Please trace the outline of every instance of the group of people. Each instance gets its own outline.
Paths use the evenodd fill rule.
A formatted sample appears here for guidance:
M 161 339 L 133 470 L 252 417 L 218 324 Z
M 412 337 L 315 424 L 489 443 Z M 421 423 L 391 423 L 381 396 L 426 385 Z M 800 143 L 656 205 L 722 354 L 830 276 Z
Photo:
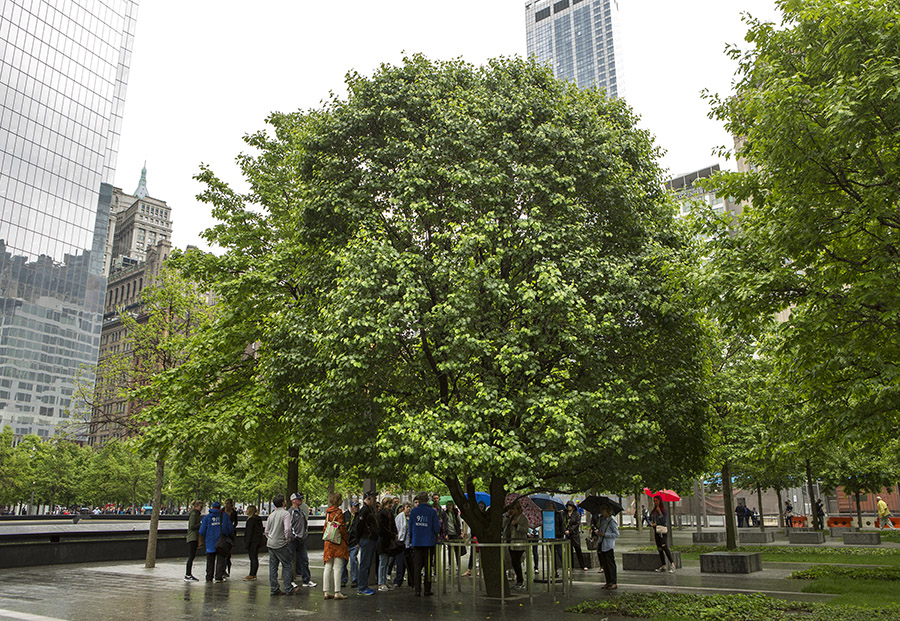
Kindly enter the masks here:
M 329 496 L 325 519 L 323 588 L 325 599 L 347 599 L 341 588 L 348 585 L 364 596 L 401 587 L 405 579 L 416 595 L 431 596 L 437 543 L 467 538 L 467 528 L 452 500 L 442 508 L 438 494 L 419 493 L 413 501 L 402 503 L 397 497 L 385 496 L 379 502 L 372 492 L 363 495 L 362 503 L 353 500 L 348 510 L 342 510 L 343 497 L 339 492 Z M 272 596 L 293 595 L 301 588 L 318 586 L 311 579 L 307 547 L 309 509 L 301 493 L 291 494 L 289 507 L 281 493 L 272 499 L 273 510 L 263 522 L 255 505 L 248 506 L 244 537 L 250 560 L 249 582 L 257 579 L 259 549 L 265 545 L 269 552 L 269 582 Z M 206 582 L 224 582 L 231 574 L 231 548 L 237 531 L 238 516 L 233 500 L 227 499 L 224 506 L 215 501 L 206 515 L 202 516 L 203 502 L 194 501 L 188 520 L 188 556 L 184 581 L 196 581 L 191 569 L 198 549 L 202 545 L 207 555 Z M 617 589 L 617 569 L 615 559 L 615 541 L 620 535 L 612 507 L 604 505 L 591 521 L 590 533 L 596 539 L 600 573 L 605 574 L 605 589 Z M 525 589 L 522 561 L 526 548 L 525 542 L 533 533 L 519 503 L 508 506 L 503 522 L 503 540 L 510 544 L 509 552 L 516 581 L 514 589 Z M 587 570 L 581 546 L 581 518 L 575 503 L 569 500 L 564 510 L 557 513 L 556 536 L 570 541 L 577 566 Z M 663 501 L 654 496 L 654 505 L 647 517 L 653 531 L 661 562 L 660 571 L 674 572 L 675 566 L 667 542 L 668 517 Z M 466 546 L 458 546 L 453 549 L 458 564 Z M 374 589 L 370 584 L 370 573 L 374 569 L 378 578 Z M 468 570 L 462 576 L 471 576 L 474 555 L 470 555 Z M 478 502 L 478 510 L 487 511 L 485 502 Z M 557 548 L 557 560 L 561 561 L 561 551 Z
M 759 526 L 760 517 L 756 507 L 748 508 L 746 504 L 740 502 L 735 509 L 735 513 L 737 518 L 737 524 L 738 528 L 755 526 Z

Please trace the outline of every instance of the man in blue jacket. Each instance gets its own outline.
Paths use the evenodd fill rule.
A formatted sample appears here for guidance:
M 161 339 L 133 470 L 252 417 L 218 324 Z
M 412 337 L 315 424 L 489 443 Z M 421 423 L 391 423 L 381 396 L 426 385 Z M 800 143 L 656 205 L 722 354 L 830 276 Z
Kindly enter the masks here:
M 425 571 L 425 596 L 432 596 L 431 568 L 426 566 L 426 561 L 433 557 L 437 538 L 440 533 L 441 525 L 436 510 L 428 505 L 428 495 L 425 491 L 417 495 L 418 505 L 410 512 L 408 529 L 412 532 L 409 536 L 413 547 L 413 559 L 414 565 L 413 580 L 414 591 L 416 596 L 421 596 L 422 571 Z
M 207 556 L 206 582 L 212 582 L 214 577 L 216 582 L 224 582 L 224 575 L 228 556 L 234 536 L 234 527 L 229 517 L 225 515 L 221 509 L 221 505 L 218 501 L 213 503 L 210 511 L 202 520 L 198 534 L 204 537 Z M 218 545 L 221 536 L 227 539 L 227 549 Z

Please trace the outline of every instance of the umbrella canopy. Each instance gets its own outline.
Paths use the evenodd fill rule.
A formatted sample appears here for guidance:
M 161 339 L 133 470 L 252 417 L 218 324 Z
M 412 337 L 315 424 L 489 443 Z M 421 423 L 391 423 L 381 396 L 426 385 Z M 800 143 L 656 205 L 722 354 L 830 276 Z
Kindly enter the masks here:
M 596 496 L 592 495 L 585 498 L 579 505 L 583 509 L 593 514 L 600 514 L 600 508 L 605 505 L 610 508 L 611 512 L 615 515 L 622 511 L 623 507 L 616 501 L 606 496 Z
M 530 497 L 535 504 L 541 509 L 547 511 L 560 511 L 564 509 L 565 505 L 564 501 L 557 497 L 552 496 L 548 494 L 532 494 Z
M 666 502 L 670 502 L 679 501 L 680 497 L 677 493 L 672 490 L 668 489 L 663 489 L 652 493 L 650 489 L 645 487 L 643 492 L 650 497 L 659 496 L 662 500 Z
M 507 507 L 517 500 L 528 522 L 530 528 L 534 528 L 539 527 L 542 523 L 542 513 L 540 509 L 531 498 L 514 493 L 506 495 L 505 504 Z
M 491 504 L 490 494 L 483 492 L 475 492 L 476 499 L 476 503 L 483 501 L 487 507 Z M 447 502 L 453 500 L 452 496 L 448 495 L 444 496 L 441 496 L 439 501 L 441 506 L 445 506 Z M 466 494 L 467 499 L 469 494 Z

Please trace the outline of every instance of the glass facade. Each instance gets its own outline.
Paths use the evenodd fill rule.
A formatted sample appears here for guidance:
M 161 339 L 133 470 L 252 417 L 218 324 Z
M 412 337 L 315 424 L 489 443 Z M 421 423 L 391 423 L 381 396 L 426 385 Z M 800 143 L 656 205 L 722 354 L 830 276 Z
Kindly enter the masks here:
M 79 394 L 89 395 L 98 351 L 106 283 L 103 262 L 115 165 L 137 9 L 137 0 L 0 0 L 0 257 L 0 426 L 10 425 L 16 434 L 54 435 L 60 424 L 85 410 L 79 403 Z
M 580 88 L 599 87 L 605 89 L 611 97 L 622 97 L 622 62 L 617 55 L 618 19 L 618 0 L 529 0 L 525 6 L 527 51 L 540 61 L 550 63 L 556 77 L 574 81 Z

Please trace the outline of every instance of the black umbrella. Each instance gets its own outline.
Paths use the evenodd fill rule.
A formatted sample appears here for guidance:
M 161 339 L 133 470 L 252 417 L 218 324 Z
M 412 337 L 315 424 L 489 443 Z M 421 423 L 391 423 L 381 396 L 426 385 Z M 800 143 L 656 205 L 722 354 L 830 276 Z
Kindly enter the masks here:
M 602 506 L 606 505 L 614 515 L 622 511 L 623 507 L 616 501 L 606 496 L 596 496 L 592 495 L 585 498 L 579 505 L 583 509 L 593 514 L 599 514 Z

